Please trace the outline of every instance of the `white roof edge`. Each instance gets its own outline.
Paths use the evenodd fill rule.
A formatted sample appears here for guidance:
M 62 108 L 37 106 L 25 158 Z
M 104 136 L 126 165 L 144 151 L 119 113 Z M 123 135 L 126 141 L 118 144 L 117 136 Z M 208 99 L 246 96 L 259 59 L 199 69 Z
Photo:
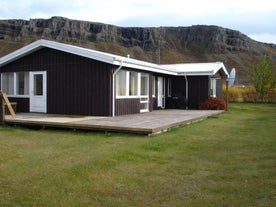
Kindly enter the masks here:
M 178 76 L 186 75 L 191 76 L 197 76 L 197 75 L 201 76 L 206 75 L 210 76 L 215 75 L 221 68 L 226 77 L 230 76 L 226 68 L 223 63 L 224 62 L 208 62 L 206 63 L 185 63 L 175 64 L 171 64 L 161 65 L 167 68 L 173 69 L 178 72 L 177 73 Z M 205 68 L 203 69 L 195 70 L 189 69 L 191 70 L 187 70 L 187 68 L 191 68 L 190 66 L 194 67 L 199 66 L 198 68 L 200 68 L 200 66 L 205 66 Z M 207 68 L 209 69 L 206 69 Z
M 21 48 L 1 58 L 0 59 L 0 67 L 20 58 L 38 50 L 45 47 L 62 51 L 103 62 L 114 65 L 118 66 L 122 64 L 123 67 L 127 67 L 135 69 L 148 71 L 165 74 L 172 75 L 187 75 L 191 76 L 200 75 L 215 75 L 218 71 L 222 69 L 224 74 L 228 77 L 229 75 L 223 63 L 221 62 L 197 63 L 172 64 L 168 65 L 160 65 L 125 57 L 102 52 L 77 46 L 66 44 L 48 40 L 40 39 Z M 198 70 L 187 70 L 188 65 L 198 66 L 202 65 L 204 64 L 210 66 L 212 65 L 212 67 L 208 67 L 208 71 L 206 68 L 202 71 Z M 181 67 L 179 70 L 180 65 L 187 67 L 181 71 Z
M 173 75 L 177 75 L 177 73 L 171 69 L 167 69 L 159 65 L 142 61 L 129 58 L 102 52 L 77 46 L 66 44 L 48 40 L 40 39 L 21 48 L 7 55 L 0 58 L 0 67 L 20 58 L 38 50 L 44 47 L 46 47 L 77 55 L 88 58 L 111 64 L 116 65 L 120 65 L 122 61 L 123 67 L 127 67 L 154 72 Z

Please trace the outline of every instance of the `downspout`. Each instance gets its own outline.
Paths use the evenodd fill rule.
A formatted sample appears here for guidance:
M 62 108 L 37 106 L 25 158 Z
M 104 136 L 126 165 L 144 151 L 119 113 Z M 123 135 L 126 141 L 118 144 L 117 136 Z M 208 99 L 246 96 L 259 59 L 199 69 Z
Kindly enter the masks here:
M 116 93 L 115 80 L 116 74 L 120 71 L 123 65 L 123 61 L 121 59 L 120 65 L 114 72 L 112 76 L 112 88 L 113 86 L 112 95 L 112 117 L 115 117 L 115 97 L 116 99 L 115 94 Z
M 186 73 L 184 73 L 185 80 L 186 88 L 186 111 L 188 108 L 188 81 Z

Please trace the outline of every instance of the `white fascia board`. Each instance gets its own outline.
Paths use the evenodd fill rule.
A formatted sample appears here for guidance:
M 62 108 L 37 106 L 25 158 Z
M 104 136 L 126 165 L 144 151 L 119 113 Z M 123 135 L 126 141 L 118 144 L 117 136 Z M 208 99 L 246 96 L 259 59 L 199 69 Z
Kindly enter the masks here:
M 103 62 L 119 66 L 122 62 L 124 67 L 128 67 L 130 68 L 153 72 L 160 73 L 164 74 L 177 75 L 177 73 L 169 69 L 167 69 L 159 65 L 155 64 L 124 57 L 107 53 L 101 52 L 72 45 L 65 44 L 52 41 L 46 40 L 41 39 L 36 41 L 17 50 L 5 56 L 0 59 L 0 67 L 29 54 L 38 50 L 44 47 L 54 49 L 72 54 Z
M 39 41 L 36 41 L 17 50 L 13 52 L 8 54 L 9 55 L 4 56 L 1 58 L 0 59 L 0 66 L 6 65 L 7 64 L 11 62 L 29 54 L 42 48 L 42 47 Z
M 108 54 L 109 53 L 104 53 L 89 49 L 83 48 L 76 46 L 61 43 L 45 40 L 41 40 L 42 44 L 42 46 L 58 50 L 69 53 L 84 57 L 85 57 L 103 62 L 112 64 L 113 60 L 113 56 Z
M 211 63 L 191 63 L 177 64 L 163 65 L 164 67 L 169 68 L 174 71 L 177 72 L 177 75 L 181 76 L 185 75 L 190 76 L 210 76 L 215 75 L 218 71 L 222 69 L 224 74 L 228 77 L 228 73 L 223 63 L 221 62 L 213 62 L 215 63 L 209 62 Z
M 0 66 L 2 66 L 27 55 L 36 51 L 44 47 L 50 48 L 69 53 L 96 60 L 101 61 L 107 63 L 113 64 L 113 57 L 111 54 L 105 53 L 100 52 L 75 46 L 70 45 L 51 41 L 41 39 L 36 41 L 17 50 L 1 58 L 0 59 Z
M 213 72 L 199 71 L 193 72 L 189 71 L 191 72 L 181 72 L 176 75 L 181 76 L 209 76 L 213 75 Z
M 130 58 L 126 58 L 118 56 L 114 58 L 114 60 L 113 64 L 116 65 L 120 65 L 122 62 L 123 67 L 127 67 L 135 69 L 147 71 L 164 74 L 171 75 L 177 75 L 177 72 L 174 71 L 170 69 L 168 69 L 156 64 L 144 62 L 144 61 L 135 60 Z

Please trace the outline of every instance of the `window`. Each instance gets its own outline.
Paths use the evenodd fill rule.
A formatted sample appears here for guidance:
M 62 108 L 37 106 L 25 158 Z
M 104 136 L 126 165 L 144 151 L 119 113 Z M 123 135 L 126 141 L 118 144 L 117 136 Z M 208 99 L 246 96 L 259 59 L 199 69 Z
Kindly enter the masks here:
M 27 72 L 18 72 L 20 73 L 16 73 L 16 95 L 28 95 L 29 93 L 29 73 Z
M 41 74 L 34 74 L 34 95 L 37 96 L 43 96 L 43 75 Z
M 137 96 L 138 94 L 138 73 L 136 72 L 128 72 L 129 74 L 129 94 L 127 95 L 132 96 Z
M 154 75 L 152 78 L 152 96 L 155 97 L 156 95 L 156 78 Z
M 1 77 L 2 77 L 2 87 L 1 87 L 3 92 L 7 94 L 8 95 L 14 95 L 14 73 L 3 73 Z
M 2 85 L 1 87 L 2 91 L 8 95 L 12 96 L 16 96 L 29 95 L 29 72 L 17 72 L 15 73 L 2 73 L 1 77 L 2 81 L 1 80 Z
M 141 74 L 141 78 L 140 91 L 141 94 L 139 95 L 143 96 L 147 96 L 148 94 L 148 75 L 146 74 Z
M 128 98 L 126 97 L 133 98 L 138 98 L 142 96 L 148 96 L 149 92 L 149 75 L 145 73 L 137 73 L 139 72 L 121 70 L 116 74 L 116 97 L 123 98 Z
M 126 71 L 122 70 L 118 72 L 116 76 L 116 95 L 119 96 L 126 96 Z
M 210 96 L 212 97 L 216 97 L 216 79 L 212 78 L 211 80 L 210 78 Z
M 167 97 L 171 97 L 172 87 L 172 83 L 171 78 L 168 78 L 167 81 L 167 85 L 168 83 L 167 88 Z

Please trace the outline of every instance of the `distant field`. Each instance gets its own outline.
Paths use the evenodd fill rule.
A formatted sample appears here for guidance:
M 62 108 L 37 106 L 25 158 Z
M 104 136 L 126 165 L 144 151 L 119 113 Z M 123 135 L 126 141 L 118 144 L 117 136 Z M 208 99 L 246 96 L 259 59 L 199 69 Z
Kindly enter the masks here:
M 52 206 L 87 206 L 100 207 L 104 206 L 137 207 L 145 207 L 220 206 L 275 206 L 276 199 L 276 104 L 230 104 L 230 111 L 215 117 L 209 118 L 203 121 L 173 129 L 172 131 L 151 137 L 135 135 L 112 133 L 99 133 L 79 131 L 43 130 L 35 130 L 23 128 L 0 127 L 0 206 Z

